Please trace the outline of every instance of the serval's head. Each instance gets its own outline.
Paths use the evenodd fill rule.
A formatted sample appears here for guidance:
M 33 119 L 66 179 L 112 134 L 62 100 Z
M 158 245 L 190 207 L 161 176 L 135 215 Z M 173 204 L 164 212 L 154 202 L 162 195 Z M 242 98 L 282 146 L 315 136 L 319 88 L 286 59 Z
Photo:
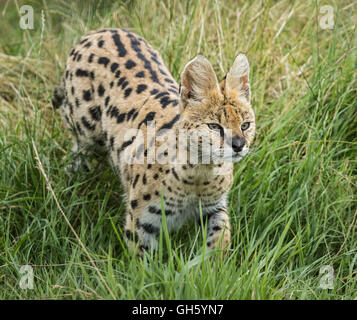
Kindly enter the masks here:
M 216 75 L 210 62 L 204 56 L 197 56 L 186 65 L 181 75 L 180 92 L 180 106 L 181 116 L 180 127 L 189 130 L 190 152 L 194 150 L 198 155 L 215 162 L 226 161 L 238 162 L 247 154 L 255 134 L 255 115 L 250 103 L 249 66 L 248 60 L 244 54 L 238 54 L 231 68 L 222 81 L 218 83 Z

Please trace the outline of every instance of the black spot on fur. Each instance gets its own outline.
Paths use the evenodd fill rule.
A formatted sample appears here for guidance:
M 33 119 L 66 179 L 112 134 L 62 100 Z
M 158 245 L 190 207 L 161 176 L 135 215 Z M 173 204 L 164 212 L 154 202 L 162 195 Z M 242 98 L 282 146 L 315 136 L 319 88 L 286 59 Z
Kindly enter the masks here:
M 137 57 L 144 62 L 144 68 L 148 70 L 150 74 L 152 81 L 161 85 L 161 86 L 163 85 L 159 82 L 158 77 L 156 71 L 154 71 L 149 60 L 140 52 L 138 54 L 137 52 Z
M 127 88 L 124 92 L 124 98 L 126 98 L 131 94 L 132 90 L 132 88 Z
M 123 77 L 119 79 L 117 83 L 117 86 L 121 86 L 124 82 L 126 79 L 126 77 Z
M 124 45 L 121 41 L 120 37 L 118 33 L 113 33 L 112 37 L 115 45 L 116 45 L 119 57 L 123 57 L 127 54 L 127 50 L 126 50 Z
M 167 73 L 163 70 L 160 68 L 159 67 L 159 71 L 162 75 L 167 76 Z
M 116 71 L 119 66 L 119 64 L 117 63 L 112 63 L 110 69 L 111 67 L 111 72 L 115 73 L 114 72 Z
M 134 189 L 139 179 L 140 175 L 141 174 L 137 174 L 135 177 L 134 181 L 133 182 L 133 187 Z
M 139 113 L 140 112 L 136 111 L 133 116 L 132 120 L 134 121 L 138 115 Z
M 118 116 L 117 117 L 117 123 L 122 123 L 125 119 L 126 113 L 123 113 Z
M 149 201 L 151 199 L 151 195 L 149 194 L 144 194 L 143 199 L 147 201 Z
M 103 96 L 105 92 L 105 90 L 102 84 L 101 83 L 98 87 L 98 94 L 99 96 Z
M 116 106 L 111 105 L 107 110 L 106 113 L 108 117 L 110 115 L 111 118 L 116 117 L 117 117 L 118 113 L 119 115 L 119 111 Z
M 88 77 L 89 75 L 88 71 L 86 70 L 81 69 L 77 69 L 75 75 L 79 77 Z
M 79 108 L 81 104 L 80 100 L 78 99 L 80 98 L 76 98 L 75 101 L 76 107 Z
M 79 44 L 83 44 L 88 41 L 88 38 L 86 38 L 84 39 L 79 42 Z
M 125 64 L 125 66 L 127 69 L 131 69 L 135 67 L 136 65 L 136 64 L 133 60 L 129 59 Z
M 70 111 L 71 116 L 73 113 L 73 104 L 72 103 L 68 103 L 68 104 Z
M 147 126 L 147 122 L 152 121 L 154 119 L 156 112 L 152 112 L 154 111 L 150 112 L 146 115 L 146 116 L 140 123 L 138 127 L 138 129 L 140 128 L 142 124 L 146 124 Z
M 149 251 L 150 248 L 148 246 L 141 244 L 139 247 L 140 250 L 143 251 Z
M 95 124 L 91 124 L 87 119 L 85 116 L 82 116 L 81 120 L 84 126 L 88 129 L 92 131 L 94 131 L 96 127 L 96 125 Z
M 144 78 L 145 76 L 145 72 L 143 71 L 138 72 L 135 76 L 135 77 L 140 78 Z
M 105 67 L 109 64 L 110 60 L 108 58 L 104 57 L 100 57 L 99 59 L 98 57 L 98 64 L 103 64 Z
M 93 119 L 94 120 L 99 121 L 101 118 L 101 110 L 100 106 L 94 106 L 90 108 L 89 111 Z
M 83 90 L 83 99 L 86 101 L 91 101 L 92 99 L 91 91 L 89 90 Z
M 179 92 L 175 89 L 170 89 L 172 88 L 168 89 L 168 91 L 177 95 L 178 93 Z
M 126 87 L 129 83 L 129 81 L 124 81 L 121 86 L 123 90 L 124 89 L 126 88 Z
M 126 235 L 127 239 L 132 241 L 137 242 L 139 241 L 139 238 L 136 232 L 131 232 L 130 230 L 126 230 L 125 233 L 125 237 Z
M 173 215 L 174 213 L 172 210 L 168 209 L 167 210 L 166 208 L 165 213 L 166 216 Z
M 168 129 L 171 129 L 175 123 L 179 120 L 180 116 L 178 113 L 170 122 L 164 124 L 164 126 L 163 124 L 159 130 L 158 135 L 160 135 L 160 131 L 163 132 L 163 131 L 160 130 Z
M 76 128 L 78 133 L 83 136 L 85 135 L 79 123 L 80 122 L 76 122 Z
M 133 143 L 136 137 L 134 136 L 129 140 L 124 142 L 120 148 L 118 149 L 118 153 L 119 155 L 121 151 L 122 152 L 125 148 Z
M 127 121 L 129 121 L 135 112 L 137 110 L 134 108 L 130 110 L 127 114 Z
M 62 88 L 59 87 L 55 89 L 54 92 L 52 100 L 52 104 L 55 109 L 58 109 L 62 104 L 65 97 L 64 92 Z
M 158 99 L 166 95 L 170 95 L 169 94 L 168 92 L 162 92 L 158 94 L 153 98 Z
M 161 62 L 155 57 L 151 57 L 152 61 L 154 61 L 157 65 L 161 65 Z
M 178 100 L 174 99 L 170 100 L 168 96 L 166 96 L 161 99 L 160 98 L 160 103 L 162 107 L 162 108 L 166 108 L 168 105 L 172 103 L 175 107 L 178 103 Z
M 148 233 L 153 234 L 151 233 L 156 233 L 156 234 L 160 232 L 159 228 L 149 223 L 144 223 L 140 225 L 143 230 Z
M 140 84 L 137 86 L 136 93 L 139 94 L 147 89 L 147 85 L 144 84 Z
M 65 119 L 68 125 L 71 126 L 71 123 L 68 116 L 66 115 L 65 114 Z M 72 128 L 69 129 L 72 131 Z
M 132 200 L 131 202 L 131 206 L 134 210 L 137 206 L 138 204 L 138 201 L 136 200 Z
M 174 83 L 174 81 L 170 80 L 172 79 L 166 78 L 163 80 L 168 83 Z
M 94 139 L 94 142 L 100 146 L 104 146 L 105 144 L 103 140 L 101 139 Z
M 172 172 L 175 178 L 179 181 L 180 181 L 180 180 L 177 173 L 176 172 L 174 168 L 172 168 Z
M 105 106 L 108 106 L 110 100 L 110 96 L 107 96 L 105 99 Z
M 149 206 L 148 210 L 150 213 L 157 214 L 161 214 L 161 209 L 157 208 L 153 206 Z
M 91 63 L 92 63 L 95 55 L 93 53 L 91 54 L 90 55 L 88 59 L 88 62 Z

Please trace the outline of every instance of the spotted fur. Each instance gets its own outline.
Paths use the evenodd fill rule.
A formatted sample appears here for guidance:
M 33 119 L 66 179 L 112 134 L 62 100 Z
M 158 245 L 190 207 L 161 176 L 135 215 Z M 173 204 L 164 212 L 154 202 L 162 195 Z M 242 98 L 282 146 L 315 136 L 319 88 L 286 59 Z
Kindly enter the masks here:
M 233 162 L 237 162 L 246 155 L 255 133 L 254 113 L 250 105 L 249 65 L 245 55 L 239 54 L 226 76 L 219 84 L 211 65 L 206 58 L 199 56 L 189 62 L 182 72 L 180 87 L 170 74 L 158 52 L 141 37 L 125 29 L 103 29 L 86 34 L 70 52 L 60 86 L 54 91 L 53 106 L 60 110 L 64 123 L 72 134 L 74 141 L 73 151 L 78 152 L 85 158 L 98 152 L 105 153 L 120 176 L 125 189 L 126 209 L 125 237 L 132 250 L 136 245 L 140 254 L 151 247 L 156 249 L 162 221 L 162 198 L 169 231 L 177 229 L 186 222 L 200 218 L 200 205 L 208 227 L 207 245 L 209 249 L 228 246 L 230 238 L 230 227 L 227 206 L 227 194 L 233 182 Z M 159 152 L 163 142 L 149 138 L 147 132 L 153 121 L 155 122 L 154 137 L 161 137 L 163 131 L 178 133 L 179 129 L 195 129 L 211 135 L 220 148 L 228 143 L 233 161 L 207 164 L 178 163 L 168 150 Z M 158 159 L 171 157 L 171 162 L 163 164 L 158 161 L 149 161 L 152 148 L 158 151 Z M 144 132 L 143 143 L 137 143 L 139 135 L 128 136 L 128 129 L 140 129 Z M 125 156 L 134 158 L 143 157 L 144 163 L 130 163 Z M 203 154 L 201 136 L 195 147 L 199 154 Z M 226 169 L 224 174 L 217 174 L 216 168 Z M 79 159 L 73 169 L 80 166 Z M 135 145 L 132 153 L 127 151 Z M 229 128 L 231 134 L 226 135 Z

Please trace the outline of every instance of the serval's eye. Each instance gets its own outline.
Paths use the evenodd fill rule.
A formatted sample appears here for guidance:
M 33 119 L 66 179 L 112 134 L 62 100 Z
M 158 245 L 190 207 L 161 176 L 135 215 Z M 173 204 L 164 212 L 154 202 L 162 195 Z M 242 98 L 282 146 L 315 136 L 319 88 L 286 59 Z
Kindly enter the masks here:
M 207 124 L 210 129 L 213 130 L 219 130 L 219 131 L 223 129 L 219 124 L 213 123 L 209 123 L 211 124 Z
M 211 124 L 207 124 L 207 125 L 210 129 L 215 131 L 219 131 L 220 136 L 223 138 L 224 136 L 224 130 L 222 126 L 216 123 L 209 123 Z
M 250 125 L 250 122 L 244 122 L 241 126 L 241 130 L 244 131 L 248 129 L 249 129 Z

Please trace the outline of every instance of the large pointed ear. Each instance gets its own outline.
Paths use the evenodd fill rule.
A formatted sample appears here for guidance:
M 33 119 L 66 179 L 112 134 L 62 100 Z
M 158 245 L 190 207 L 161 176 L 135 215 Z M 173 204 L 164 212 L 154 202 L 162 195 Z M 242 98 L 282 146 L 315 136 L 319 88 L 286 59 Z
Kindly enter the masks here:
M 225 89 L 228 93 L 232 91 L 236 92 L 238 95 L 244 97 L 250 103 L 250 96 L 249 73 L 250 68 L 249 67 L 249 63 L 247 57 L 243 54 L 239 54 L 236 58 L 231 68 L 227 74 L 226 79 L 225 85 Z
M 190 99 L 194 100 L 199 101 L 207 97 L 212 90 L 219 90 L 218 82 L 213 68 L 209 61 L 203 56 L 198 56 L 187 63 L 181 75 L 180 92 L 181 97 L 184 102 L 186 102 Z

